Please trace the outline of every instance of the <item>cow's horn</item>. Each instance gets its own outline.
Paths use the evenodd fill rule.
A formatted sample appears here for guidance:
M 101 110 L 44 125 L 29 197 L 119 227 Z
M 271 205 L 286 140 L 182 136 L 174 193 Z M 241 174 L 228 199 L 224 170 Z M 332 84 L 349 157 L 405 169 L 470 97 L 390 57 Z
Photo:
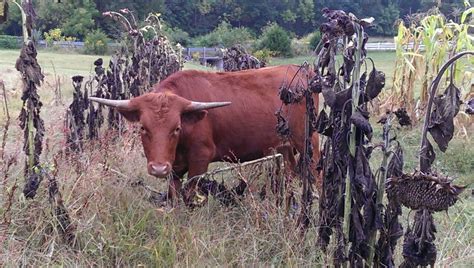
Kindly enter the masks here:
M 194 111 L 203 110 L 221 107 L 230 105 L 232 103 L 230 102 L 194 102 L 194 101 L 187 107 L 186 111 Z
M 113 107 L 118 108 L 126 108 L 129 106 L 130 100 L 116 100 L 106 99 L 94 97 L 89 97 L 88 99 L 104 105 Z

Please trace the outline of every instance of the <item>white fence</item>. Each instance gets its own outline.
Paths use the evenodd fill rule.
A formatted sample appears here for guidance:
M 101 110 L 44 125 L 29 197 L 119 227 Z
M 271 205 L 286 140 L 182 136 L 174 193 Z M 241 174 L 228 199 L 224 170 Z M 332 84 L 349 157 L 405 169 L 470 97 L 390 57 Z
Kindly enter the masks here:
M 188 59 L 192 58 L 192 54 L 199 53 L 201 58 L 221 57 L 222 53 L 220 48 L 193 47 L 183 48 L 183 55 Z M 370 42 L 366 44 L 366 49 L 369 51 L 395 51 L 396 47 L 395 43 L 389 42 Z M 80 49 L 84 47 L 84 42 L 80 41 L 54 41 L 53 46 L 64 48 Z M 112 42 L 107 44 L 111 49 L 118 48 L 121 44 Z M 41 40 L 37 42 L 39 47 L 47 47 L 48 45 L 45 40 Z M 407 50 L 413 48 L 413 43 L 406 45 Z M 18 36 L 18 43 L 21 47 L 22 38 Z M 423 50 L 424 46 L 420 44 L 420 49 Z
M 198 53 L 205 57 L 214 57 L 220 54 L 220 48 L 193 47 L 183 48 L 183 55 L 187 56 L 187 57 L 191 58 L 193 53 Z M 378 42 L 370 42 L 366 44 L 366 49 L 369 51 L 396 51 L 396 43 Z M 75 41 L 55 41 L 52 45 L 57 46 L 64 48 L 83 48 L 85 42 Z M 40 40 L 38 43 L 40 47 L 46 47 L 47 45 L 44 40 Z M 119 43 L 110 43 L 107 45 L 111 48 L 119 47 Z M 410 50 L 413 46 L 413 44 L 409 44 L 405 47 Z M 424 45 L 420 45 L 420 49 L 424 49 Z
M 395 43 L 379 42 L 370 42 L 366 44 L 366 49 L 369 51 L 395 51 L 396 49 L 396 45 Z M 409 43 L 409 44 L 405 46 L 405 49 L 408 50 L 413 48 L 413 43 Z M 420 50 L 424 50 L 424 45 L 421 45 L 419 46 Z

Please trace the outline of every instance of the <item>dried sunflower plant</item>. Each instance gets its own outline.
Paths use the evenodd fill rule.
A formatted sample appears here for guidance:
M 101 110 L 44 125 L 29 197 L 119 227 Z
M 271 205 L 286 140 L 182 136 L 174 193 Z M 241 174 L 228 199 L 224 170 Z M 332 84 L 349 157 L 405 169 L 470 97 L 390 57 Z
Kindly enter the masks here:
M 251 69 L 257 69 L 265 67 L 265 62 L 261 62 L 260 60 L 253 56 L 249 54 L 243 46 L 239 45 L 236 45 L 229 48 L 224 51 L 223 59 L 224 71 L 228 72 L 244 70 Z
M 392 126 L 396 118 L 401 125 L 410 125 L 411 121 L 405 108 L 390 112 L 379 122 L 383 124 L 383 142 L 377 143 L 372 140 L 373 130 L 369 120 L 368 103 L 379 95 L 385 85 L 385 75 L 376 69 L 365 48 L 368 38 L 365 29 L 371 26 L 373 19 L 361 19 L 339 10 L 324 9 L 323 13 L 327 20 L 320 28 L 323 38 L 316 52 L 318 56 L 306 88 L 300 80 L 282 84 L 280 95 L 284 105 L 301 102 L 307 96 L 320 92 L 324 98 L 324 107 L 317 116 L 313 105 L 308 105 L 306 144 L 309 150 L 300 157 L 300 169 L 303 180 L 303 188 L 300 225 L 307 226 L 312 223 L 309 212 L 312 202 L 312 186 L 314 179 L 309 169 L 312 155 L 310 139 L 312 132 L 316 131 L 323 136 L 322 156 L 318 165 L 318 169 L 323 178 L 321 195 L 319 201 L 318 244 L 326 252 L 333 237 L 333 259 L 335 268 L 349 264 L 353 267 L 395 267 L 394 256 L 398 239 L 403 236 L 403 228 L 398 218 L 402 213 L 402 205 L 417 210 L 414 226 L 409 226 L 405 235 L 403 267 L 433 264 L 436 257 L 436 250 L 433 243 L 435 230 L 431 212 L 443 210 L 454 204 L 463 187 L 455 186 L 445 179 L 427 171 L 426 162 L 433 163 L 434 151 L 424 135 L 421 158 L 421 171 L 409 176 L 403 173 L 403 151 L 393 132 Z M 424 133 L 429 130 L 442 151 L 446 150 L 448 141 L 453 137 L 453 118 L 459 109 L 459 93 L 452 79 L 445 93 L 435 98 L 430 97 Z M 381 149 L 383 158 L 380 167 L 374 174 L 368 162 L 375 149 Z M 277 131 L 284 137 L 291 132 L 286 123 L 286 119 L 277 113 L 278 119 Z M 431 87 L 436 88 L 441 78 L 437 77 Z M 455 56 L 448 65 L 454 62 L 459 56 Z M 430 113 L 433 101 L 436 108 Z M 386 191 L 388 203 L 384 204 Z M 372 63 L 372 71 L 367 70 Z M 443 66 L 442 73 L 448 68 Z M 436 93 L 434 88 L 431 97 Z
M 40 159 L 43 152 L 45 129 L 44 122 L 40 115 L 42 104 L 38 93 L 38 89 L 44 81 L 44 75 L 37 59 L 38 55 L 32 33 L 33 26 L 36 18 L 36 15 L 32 1 L 28 0 L 23 0 L 20 4 L 15 1 L 10 2 L 18 6 L 22 15 L 23 37 L 23 44 L 19 57 L 16 62 L 15 67 L 20 73 L 23 84 L 23 90 L 21 98 L 23 102 L 18 120 L 23 133 L 24 141 L 23 150 L 25 154 L 25 161 L 24 172 L 25 182 L 23 190 L 23 194 L 27 199 L 31 199 L 35 198 L 39 187 L 44 178 L 48 178 L 48 183 L 47 187 L 49 194 L 49 200 L 51 211 L 52 220 L 49 224 L 50 229 L 58 232 L 66 243 L 72 244 L 75 236 L 74 231 L 75 227 L 70 220 L 68 212 L 63 202 L 57 179 L 57 170 L 54 164 L 48 163 L 46 159 Z M 16 178 L 10 188 L 6 189 L 8 198 L 7 197 L 6 209 L 3 214 L 3 222 L 7 227 L 12 223 L 9 214 L 13 208 L 14 194 L 17 187 L 17 181 Z M 10 158 L 5 165 L 5 174 L 2 183 L 5 188 L 7 187 L 9 168 L 14 164 L 15 158 Z M 2 145 L 2 153 L 4 150 L 8 128 L 8 124 L 4 133 Z M 6 112 L 9 119 L 8 108 L 5 90 L 3 90 Z
M 368 255 L 367 245 L 369 238 L 376 229 L 377 210 L 375 205 L 377 189 L 375 179 L 369 167 L 369 160 L 372 149 L 368 144 L 372 137 L 372 128 L 368 120 L 369 116 L 366 105 L 380 93 L 385 84 L 385 76 L 373 66 L 370 72 L 361 72 L 366 64 L 367 55 L 365 45 L 368 39 L 365 28 L 370 26 L 373 19 L 359 19 L 340 10 L 323 9 L 327 22 L 321 25 L 322 40 L 316 52 L 318 56 L 314 66 L 314 71 L 306 71 L 310 74 L 307 82 L 293 81 L 282 86 L 280 96 L 285 106 L 300 102 L 304 99 L 307 105 L 306 149 L 299 162 L 300 174 L 303 179 L 302 207 L 299 222 L 300 226 L 307 227 L 311 222 L 312 186 L 315 180 L 311 165 L 313 150 L 310 137 L 316 131 L 325 137 L 322 155 L 317 168 L 322 175 L 322 190 L 319 202 L 319 234 L 318 243 L 325 252 L 332 236 L 335 232 L 337 248 L 334 257 L 334 265 L 338 267 L 350 260 L 351 265 L 360 265 Z M 312 96 L 321 92 L 325 101 L 323 110 L 317 115 Z M 278 115 L 278 132 L 284 136 L 291 132 L 285 123 L 286 119 Z M 343 65 L 337 68 L 337 58 L 341 54 L 343 59 Z M 303 65 L 301 69 L 308 70 L 307 66 Z M 350 250 L 346 249 L 351 244 Z
M 105 17 L 109 17 L 123 26 L 124 30 L 124 37 L 119 48 L 112 57 L 106 69 L 101 57 L 94 62 L 95 74 L 88 81 L 84 82 L 84 76 L 73 76 L 74 96 L 73 103 L 69 106 L 65 124 L 67 131 L 68 151 L 82 151 L 82 141 L 86 138 L 90 140 L 99 138 L 99 131 L 107 118 L 108 130 L 118 130 L 119 135 L 124 131 L 124 121 L 118 112 L 111 108 L 106 108 L 101 105 L 95 106 L 89 103 L 88 96 L 92 96 L 117 100 L 127 99 L 138 96 L 149 91 L 155 84 L 183 68 L 183 64 L 180 45 L 178 43 L 175 48 L 163 33 L 159 14 L 150 14 L 145 20 L 145 26 L 139 28 L 136 18 L 130 10 L 122 9 L 118 12 L 111 11 L 102 13 Z M 103 116 L 106 109 L 107 115 Z
M 443 65 L 431 84 L 429 92 L 429 96 L 422 134 L 419 163 L 420 170 L 410 174 L 395 174 L 387 180 L 387 193 L 390 201 L 406 207 L 416 211 L 412 225 L 408 226 L 404 236 L 403 251 L 404 261 L 400 267 L 433 266 L 436 260 L 437 250 L 435 243 L 436 226 L 432 214 L 438 211 L 445 211 L 457 202 L 459 194 L 466 188 L 462 186 L 453 185 L 453 179 L 442 175 L 432 167 L 436 156 L 433 146 L 428 138 L 428 132 L 442 152 L 446 152 L 449 143 L 454 135 L 454 117 L 459 113 L 461 102 L 461 93 L 454 83 L 455 74 L 453 64 L 462 57 L 468 55 L 474 55 L 474 51 L 465 51 L 455 55 Z M 436 95 L 441 79 L 450 67 L 450 76 L 449 83 L 442 95 Z
M 321 92 L 324 98 L 325 106 L 319 115 L 315 125 L 319 133 L 325 137 L 322 156 L 319 166 L 323 175 L 323 189 L 319 204 L 318 243 L 325 252 L 334 233 L 336 247 L 333 258 L 334 265 L 338 267 L 348 262 L 353 266 L 363 265 L 369 257 L 369 243 L 380 224 L 381 210 L 376 206 L 378 189 L 376 181 L 369 164 L 369 160 L 373 149 L 371 144 L 373 131 L 369 121 L 368 103 L 379 95 L 385 84 L 385 75 L 376 69 L 372 61 L 372 69 L 369 74 L 366 67 L 370 64 L 365 47 L 368 39 L 365 29 L 371 26 L 374 18 L 359 19 L 342 11 L 325 9 L 323 12 L 328 21 L 320 27 L 323 36 L 315 66 L 315 74 L 311 84 L 317 92 Z M 343 65 L 337 68 L 337 55 L 342 55 Z

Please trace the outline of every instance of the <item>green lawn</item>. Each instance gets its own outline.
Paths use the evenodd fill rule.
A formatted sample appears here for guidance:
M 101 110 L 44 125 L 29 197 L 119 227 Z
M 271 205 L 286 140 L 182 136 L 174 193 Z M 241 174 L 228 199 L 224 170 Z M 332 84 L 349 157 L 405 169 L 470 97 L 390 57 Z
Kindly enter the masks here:
M 46 74 L 53 74 L 55 68 L 57 74 L 61 75 L 70 76 L 77 75 L 77 74 L 86 76 L 93 73 L 93 63 L 97 58 L 103 58 L 106 67 L 111 57 L 108 55 L 103 56 L 91 55 L 87 55 L 74 53 L 56 52 L 40 50 L 38 53 L 38 60 L 40 65 L 45 73 Z M 19 55 L 19 50 L 0 50 L 0 78 L 6 70 L 15 70 L 15 63 Z M 193 62 L 186 62 L 184 69 L 193 69 L 208 70 L 211 69 Z
M 107 63 L 111 56 L 99 56 L 60 52 L 55 52 L 40 50 L 38 54 L 38 60 L 45 73 L 54 73 L 54 67 L 58 74 L 70 76 L 78 74 L 83 75 L 87 75 L 93 72 L 93 63 L 97 58 L 102 57 L 105 63 Z M 369 53 L 369 57 L 373 58 L 378 68 L 386 73 L 386 75 L 391 75 L 393 72 L 395 60 L 395 53 L 391 52 L 374 52 Z M 9 69 L 14 70 L 14 65 L 19 54 L 19 50 L 0 50 L 0 72 Z M 271 60 L 270 65 L 296 64 L 300 64 L 306 61 L 310 63 L 314 62 L 315 56 L 300 56 L 289 58 L 275 58 Z M 185 65 L 185 69 L 213 70 L 208 68 L 193 62 L 187 62 Z
M 368 57 L 372 58 L 374 62 L 377 69 L 383 71 L 386 76 L 386 81 L 387 85 L 391 85 L 392 80 L 395 67 L 396 56 L 395 52 L 368 52 Z M 316 60 L 316 56 L 307 55 L 309 56 L 300 56 L 289 58 L 275 58 L 270 61 L 270 65 L 296 64 L 300 64 L 306 61 L 311 64 Z M 367 60 L 368 68 L 369 73 L 371 69 L 371 65 L 370 61 Z
M 83 75 L 87 75 L 93 72 L 93 63 L 97 58 L 102 57 L 107 64 L 111 56 L 99 56 L 76 54 L 57 52 L 46 51 L 40 50 L 38 53 L 38 60 L 40 65 L 45 73 L 54 73 L 54 67 L 56 70 L 57 74 L 72 76 L 78 74 Z M 0 50 L 0 71 L 7 69 L 15 69 L 15 62 L 19 55 L 19 50 Z

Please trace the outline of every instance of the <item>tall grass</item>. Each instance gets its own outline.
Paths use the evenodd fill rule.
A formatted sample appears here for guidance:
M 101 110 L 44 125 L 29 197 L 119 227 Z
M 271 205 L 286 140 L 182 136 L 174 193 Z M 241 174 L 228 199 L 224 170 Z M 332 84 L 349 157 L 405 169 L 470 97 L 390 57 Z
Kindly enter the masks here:
M 14 157 L 17 161 L 6 174 L 6 159 L 0 159 L 0 266 L 10 267 L 25 266 L 165 266 L 290 266 L 317 267 L 330 265 L 332 251 L 325 254 L 320 252 L 316 244 L 316 226 L 312 225 L 304 237 L 295 227 L 294 211 L 290 210 L 289 216 L 282 210 L 275 207 L 272 199 L 261 201 L 257 194 L 246 196 L 236 207 L 225 207 L 212 198 L 203 207 L 190 210 L 181 205 L 175 208 L 155 206 L 147 200 L 148 193 L 141 188 L 131 186 L 138 178 L 158 190 L 166 189 L 166 182 L 147 176 L 145 161 L 139 138 L 130 133 L 119 139 L 104 138 L 101 143 L 89 144 L 84 154 L 72 158 L 62 157 L 54 167 L 53 159 L 57 152 L 61 151 L 65 140 L 61 130 L 65 107 L 51 104 L 54 95 L 52 91 L 43 86 L 40 92 L 44 105 L 42 112 L 46 127 L 45 149 L 42 162 L 50 168 L 59 170 L 57 178 L 66 207 L 75 226 L 76 242 L 70 247 L 63 240 L 51 209 L 44 180 L 35 200 L 26 200 L 17 188 L 10 199 L 10 194 L 16 185 L 21 189 L 23 185 L 22 165 L 24 160 L 21 150 L 19 126 L 12 120 L 7 139 L 6 157 Z M 474 138 L 454 138 L 446 154 L 438 153 L 436 166 L 445 173 L 458 177 L 457 183 L 470 185 L 460 200 L 447 214 L 438 212 L 435 216 L 438 229 L 436 244 L 438 248 L 437 266 L 446 267 L 471 267 L 474 261 L 474 201 L 471 194 L 473 181 Z M 405 150 L 405 170 L 409 171 L 415 168 L 420 133 L 418 129 L 398 129 L 398 137 Z M 65 103 L 70 103 L 72 88 L 63 86 Z M 14 103 L 19 99 L 11 98 L 10 112 L 14 117 L 19 112 Z M 401 263 L 402 258 L 399 246 L 395 263 Z M 381 130 L 378 126 L 374 134 L 374 139 L 380 136 Z M 68 55 L 60 55 L 61 61 L 68 62 Z M 316 206 L 312 212 L 316 221 L 318 215 Z M 61 65 L 55 61 L 57 71 L 61 74 Z M 372 161 L 380 161 L 375 151 Z M 227 184 L 232 183 L 232 178 L 223 178 Z M 406 227 L 406 218 L 402 218 L 402 224 Z M 0 119 L 2 129 L 5 123 Z M 12 220 L 5 222 L 5 216 Z M 4 65 L 13 66 L 13 62 Z

